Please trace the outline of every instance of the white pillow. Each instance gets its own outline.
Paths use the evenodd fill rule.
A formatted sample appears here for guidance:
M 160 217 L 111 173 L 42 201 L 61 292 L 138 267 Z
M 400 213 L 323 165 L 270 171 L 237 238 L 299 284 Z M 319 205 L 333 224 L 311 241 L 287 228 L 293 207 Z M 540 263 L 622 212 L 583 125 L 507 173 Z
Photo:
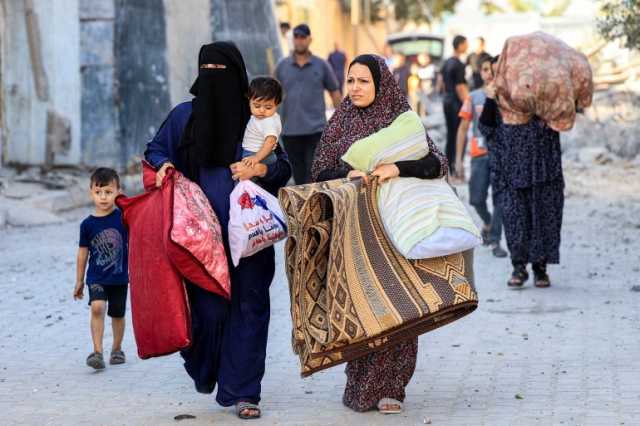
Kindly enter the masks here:
M 477 246 L 483 242 L 475 235 L 463 229 L 457 228 L 440 227 L 429 236 L 423 239 L 412 248 L 405 258 L 412 259 L 424 259 L 445 256 L 467 250 Z

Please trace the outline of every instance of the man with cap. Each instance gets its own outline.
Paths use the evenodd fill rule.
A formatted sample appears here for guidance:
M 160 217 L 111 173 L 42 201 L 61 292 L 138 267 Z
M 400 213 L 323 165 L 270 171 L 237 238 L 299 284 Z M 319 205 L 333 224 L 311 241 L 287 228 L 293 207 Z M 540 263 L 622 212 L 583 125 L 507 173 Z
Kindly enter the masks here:
M 295 184 L 304 184 L 310 182 L 310 171 L 316 147 L 326 124 L 324 90 L 329 91 L 335 108 L 341 103 L 341 95 L 335 75 L 329 64 L 321 58 L 312 54 L 309 49 L 312 40 L 309 26 L 305 24 L 300 24 L 293 29 L 293 40 L 294 48 L 291 55 L 282 59 L 278 64 L 275 71 L 275 76 L 282 84 L 284 91 L 284 98 L 281 109 L 281 115 L 283 122 L 282 138 L 292 166 Z

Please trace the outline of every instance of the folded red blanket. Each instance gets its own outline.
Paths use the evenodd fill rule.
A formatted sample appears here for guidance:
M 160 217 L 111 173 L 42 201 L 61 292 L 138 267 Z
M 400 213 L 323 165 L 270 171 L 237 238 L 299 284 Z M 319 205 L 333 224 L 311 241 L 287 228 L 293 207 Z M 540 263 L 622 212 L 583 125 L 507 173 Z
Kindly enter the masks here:
M 222 240 L 220 224 L 202 190 L 176 170 L 169 169 L 161 187 L 155 188 L 155 171 L 146 161 L 143 165 L 143 179 L 146 192 L 134 197 L 118 197 L 116 203 L 123 212 L 123 220 L 129 231 L 129 266 L 133 325 L 139 356 L 145 358 L 173 353 L 190 346 L 190 323 L 189 308 L 183 278 L 207 290 L 219 294 L 226 298 L 230 298 L 230 282 L 228 264 Z

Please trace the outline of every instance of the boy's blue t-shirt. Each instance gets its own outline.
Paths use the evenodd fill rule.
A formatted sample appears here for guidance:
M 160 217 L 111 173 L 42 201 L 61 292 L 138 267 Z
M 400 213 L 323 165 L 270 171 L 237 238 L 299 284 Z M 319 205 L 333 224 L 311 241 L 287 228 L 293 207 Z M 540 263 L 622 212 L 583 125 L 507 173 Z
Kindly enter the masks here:
M 88 269 L 86 275 L 86 284 L 121 285 L 129 283 L 128 272 L 128 234 L 123 224 L 120 210 L 116 209 L 111 214 L 102 217 L 90 216 L 81 222 L 80 231 L 79 247 L 88 247 L 89 253 Z

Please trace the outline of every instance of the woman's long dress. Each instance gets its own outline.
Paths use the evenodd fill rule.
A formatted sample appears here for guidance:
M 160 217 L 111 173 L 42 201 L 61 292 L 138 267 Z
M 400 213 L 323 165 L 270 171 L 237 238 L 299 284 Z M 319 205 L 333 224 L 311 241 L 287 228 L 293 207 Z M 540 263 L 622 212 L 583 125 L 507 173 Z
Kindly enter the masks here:
M 347 378 L 343 400 L 344 405 L 356 411 L 366 411 L 375 408 L 382 398 L 392 398 L 403 402 L 405 398 L 405 389 L 414 373 L 417 359 L 418 343 L 418 337 L 383 350 L 375 352 L 347 363 L 345 371 Z M 404 161 L 396 163 L 402 177 L 412 177 L 424 179 L 440 178 L 446 175 L 448 166 L 446 158 L 429 137 L 427 139 L 430 153 L 422 159 L 413 161 Z M 318 180 L 325 180 L 346 177 L 350 168 L 343 162 L 338 168 L 322 170 L 318 175 Z
M 496 102 L 488 98 L 480 120 L 480 128 L 486 138 L 494 141 L 490 146 L 494 157 L 492 164 L 492 186 L 503 209 L 503 219 L 506 239 L 513 264 L 525 264 L 529 263 L 552 264 L 559 263 L 559 252 L 564 201 L 564 184 L 559 133 L 550 128 L 540 118 L 534 118 L 528 123 L 520 125 L 509 125 L 502 122 Z
M 275 268 L 274 251 L 272 246 L 242 260 L 235 269 L 230 263 L 231 281 L 231 302 L 187 282 L 187 291 L 191 307 L 192 323 L 192 346 L 181 353 L 185 368 L 194 381 L 197 392 L 212 393 L 217 383 L 218 389 L 216 399 L 221 406 L 229 406 L 241 401 L 256 403 L 260 402 L 261 382 L 264 373 L 268 327 L 270 314 L 269 287 L 274 275 Z M 156 168 L 169 161 L 180 171 L 185 171 L 185 165 L 180 162 L 178 147 L 184 129 L 192 112 L 192 102 L 185 102 L 174 108 L 156 135 L 147 145 L 144 158 Z M 229 259 L 227 224 L 229 220 L 229 196 L 235 186 L 229 168 L 201 168 L 198 183 L 206 195 L 220 222 L 226 250 Z M 278 162 L 269 166 L 266 176 L 257 182 L 273 194 L 287 182 L 292 172 L 284 151 L 277 150 Z

